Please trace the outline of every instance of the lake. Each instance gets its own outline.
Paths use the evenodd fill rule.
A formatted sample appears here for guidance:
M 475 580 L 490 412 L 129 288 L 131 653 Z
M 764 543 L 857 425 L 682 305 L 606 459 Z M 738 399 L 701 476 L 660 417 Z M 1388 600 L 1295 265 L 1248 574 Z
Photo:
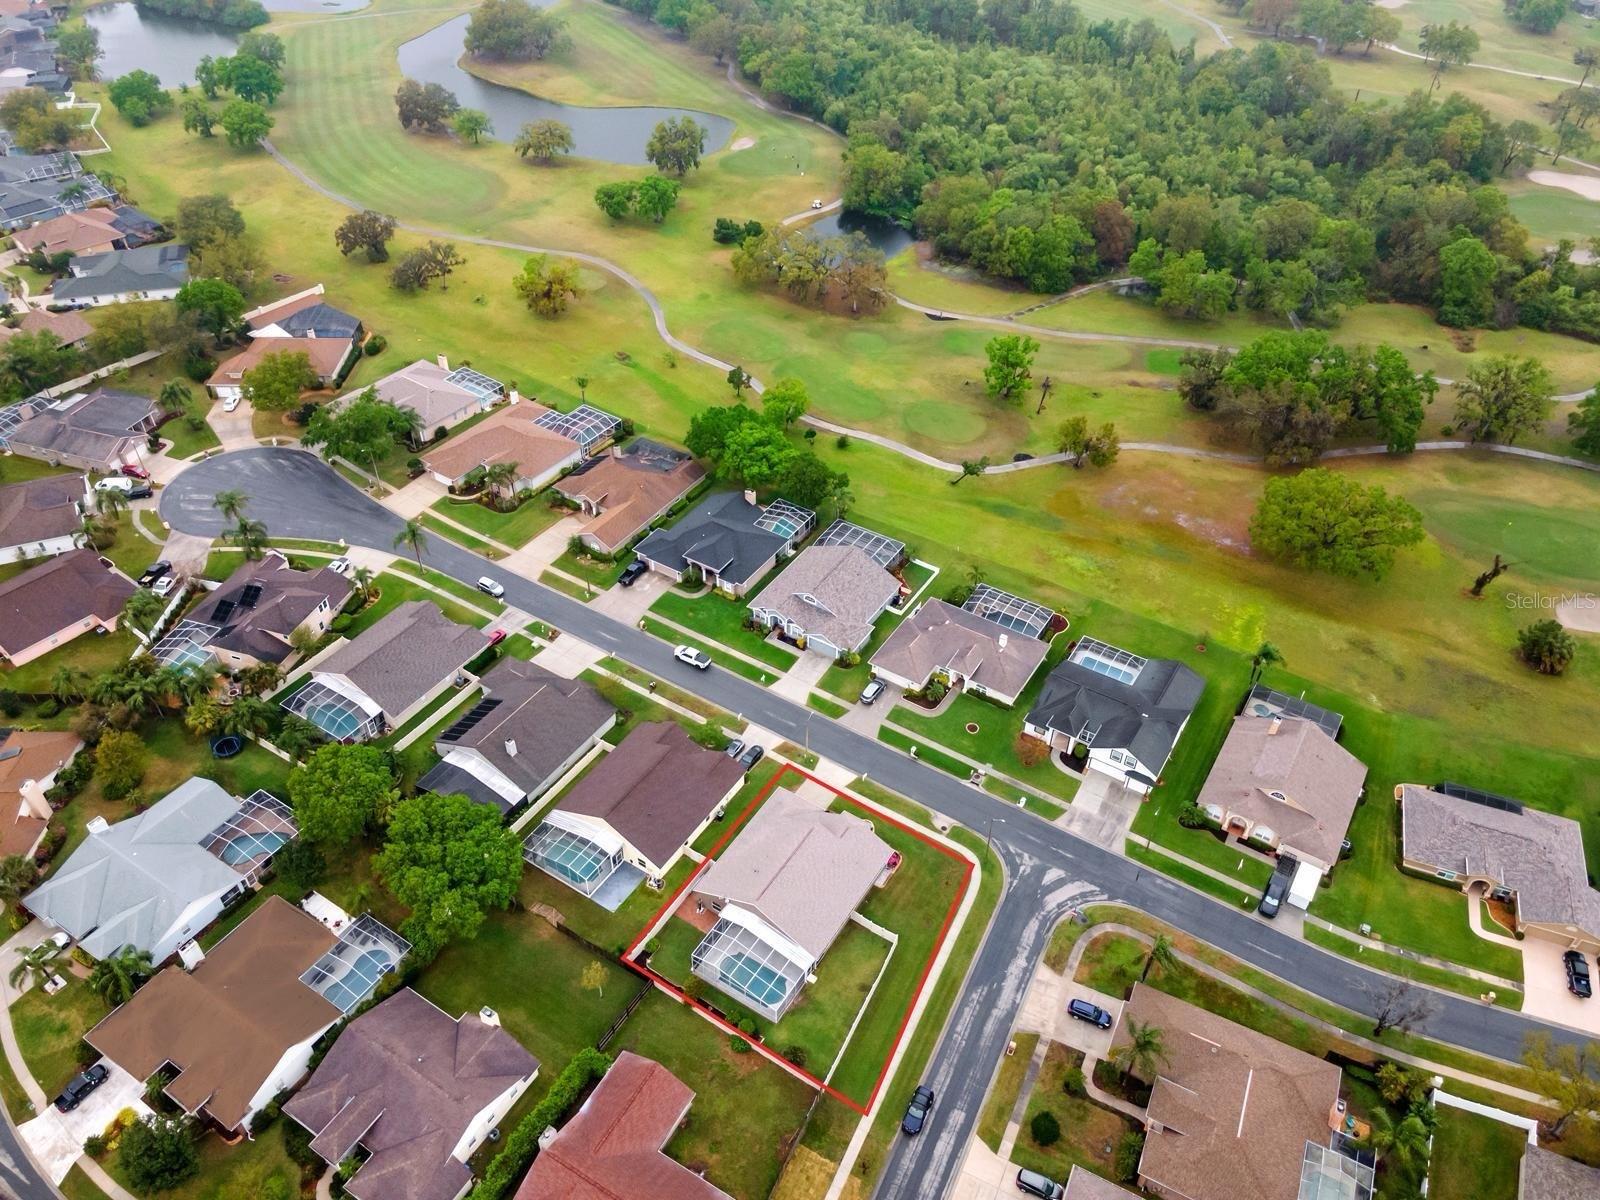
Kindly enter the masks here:
M 646 164 L 645 145 L 656 124 L 669 118 L 688 114 L 707 130 L 704 149 L 708 154 L 726 146 L 734 127 L 733 121 L 719 115 L 683 109 L 648 106 L 624 107 L 578 107 L 545 100 L 516 89 L 478 79 L 458 66 L 470 14 L 464 14 L 399 47 L 398 58 L 403 75 L 423 83 L 437 83 L 452 91 L 464 107 L 478 109 L 490 115 L 495 140 L 512 141 L 523 124 L 544 119 L 560 120 L 571 128 L 577 156 L 621 164 L 638 165 Z
M 889 259 L 913 244 L 913 235 L 901 226 L 883 219 L 835 210 L 804 226 L 806 231 L 817 237 L 826 237 L 859 231 Z
M 237 40 L 233 34 L 204 23 L 152 13 L 141 13 L 133 3 L 124 1 L 87 10 L 85 21 L 99 32 L 103 56 L 96 65 L 101 79 L 110 81 L 138 68 L 155 74 L 165 88 L 174 89 L 181 83 L 193 83 L 195 67 L 204 56 L 221 57 L 233 54 Z

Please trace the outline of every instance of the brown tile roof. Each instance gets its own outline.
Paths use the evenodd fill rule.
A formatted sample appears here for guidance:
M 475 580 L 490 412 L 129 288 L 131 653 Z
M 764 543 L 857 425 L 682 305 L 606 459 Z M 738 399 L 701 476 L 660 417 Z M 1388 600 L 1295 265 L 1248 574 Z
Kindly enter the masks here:
M 1515 813 L 1454 797 L 1412 783 L 1399 788 L 1402 820 L 1402 857 L 1463 876 L 1492 878 L 1516 893 L 1520 921 L 1569 925 L 1600 937 L 1600 893 L 1589 885 L 1581 825 L 1568 818 L 1528 808 Z
M 14 810 L 16 815 L 8 820 L 0 814 L 0 856 L 23 855 L 31 853 L 48 824 L 44 818 L 34 816 L 18 808 Z
M 1292 1200 L 1297 1195 L 1306 1142 L 1328 1143 L 1342 1076 L 1337 1066 L 1140 983 L 1135 985 L 1113 1043 L 1126 1044 L 1131 1019 L 1161 1029 L 1167 1058 L 1156 1078 L 1147 1115 L 1147 1137 L 1139 1169 L 1142 1180 L 1193 1200 Z
M 76 310 L 56 313 L 43 309 L 33 309 L 22 316 L 17 327 L 0 326 L 0 343 L 20 334 L 34 334 L 45 331 L 51 332 L 65 345 L 74 345 L 86 339 L 93 331 L 93 326 Z
M 596 540 L 609 551 L 623 545 L 706 476 L 703 468 L 686 455 L 662 456 L 612 452 L 562 479 L 555 490 L 572 499 L 583 499 L 600 511 L 583 526 L 582 533 Z
M 63 731 L 36 731 L 14 730 L 0 741 L 0 813 L 14 807 L 13 799 L 20 796 L 24 784 L 47 777 L 68 763 L 84 744 L 75 734 Z
M 1301 851 L 1330 867 L 1335 863 L 1366 777 L 1366 767 L 1311 720 L 1279 717 L 1237 716 L 1196 801 L 1203 807 L 1214 806 L 1225 815 L 1234 813 L 1273 829 L 1284 846 Z
M 321 382 L 331 380 L 352 348 L 352 340 L 344 338 L 269 338 L 254 340 L 238 355 L 220 364 L 206 383 L 212 387 L 239 385 L 245 372 L 256 366 L 269 354 L 306 353 L 312 370 Z
M 61 537 L 77 531 L 82 523 L 78 504 L 86 502 L 87 479 L 79 473 L 44 477 L 0 487 L 0 546 L 16 546 Z
M 423 455 L 423 463 L 428 471 L 456 480 L 474 469 L 506 461 L 517 462 L 521 479 L 541 475 L 573 455 L 580 448 L 574 441 L 536 425 L 535 420 L 551 410 L 530 401 L 525 400 L 500 408 L 476 425 Z
M 537 1157 L 513 1200 L 688 1200 L 730 1200 L 726 1193 L 666 1155 L 662 1149 L 684 1119 L 695 1094 L 659 1063 L 624 1050 L 581 1109 Z
M 124 1004 L 87 1033 L 84 1039 L 135 1077 L 144 1080 L 169 1061 L 181 1072 L 165 1092 L 188 1112 L 205 1111 L 226 1128 L 236 1128 L 249 1112 L 251 1100 L 290 1048 L 317 1034 L 341 1016 L 339 1008 L 298 979 L 337 939 L 322 924 L 282 898 L 270 895 L 249 917 L 223 938 L 191 973 L 173 965 L 160 972 Z
M 91 618 L 107 624 L 119 616 L 125 601 L 137 588 L 130 580 L 102 564 L 94 550 L 72 550 L 0 584 L 0 654 L 21 650 Z
M 558 806 L 561 810 L 602 820 L 658 866 L 673 858 L 724 797 L 744 775 L 740 763 L 720 752 L 698 746 L 678 723 L 662 722 L 639 725 L 585 775 Z
M 116 215 L 111 208 L 91 208 L 83 211 L 67 213 L 11 234 L 14 243 L 26 255 L 39 248 L 47 257 L 62 253 L 80 254 L 110 251 L 124 235 L 115 223 Z
M 920 684 L 938 670 L 959 675 L 984 688 L 1012 697 L 1018 696 L 1049 653 L 1047 642 L 1006 630 L 990 620 L 938 599 L 928 600 L 898 625 L 871 660 L 873 666 Z
M 470 1169 L 451 1154 L 475 1116 L 504 1094 L 539 1071 L 539 1062 L 508 1033 L 473 1013 L 455 1019 L 407 987 L 350 1022 L 301 1091 L 284 1106 L 284 1113 L 314 1133 L 312 1149 L 330 1163 L 342 1162 L 360 1147 L 369 1155 L 345 1187 L 356 1200 L 454 1200 L 471 1179 Z

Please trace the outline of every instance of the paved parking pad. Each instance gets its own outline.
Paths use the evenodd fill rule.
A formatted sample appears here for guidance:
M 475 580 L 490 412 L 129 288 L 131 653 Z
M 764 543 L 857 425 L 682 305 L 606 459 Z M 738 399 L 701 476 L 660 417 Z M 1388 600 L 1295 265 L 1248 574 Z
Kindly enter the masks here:
M 83 1154 L 83 1144 L 88 1137 L 103 1133 L 121 1111 L 130 1108 L 143 1117 L 151 1112 L 142 1099 L 143 1084 L 108 1060 L 102 1060 L 110 1071 L 109 1077 L 72 1112 L 61 1114 L 51 1105 L 38 1116 L 20 1126 L 18 1132 L 35 1159 L 54 1183 L 60 1184 L 73 1164 Z

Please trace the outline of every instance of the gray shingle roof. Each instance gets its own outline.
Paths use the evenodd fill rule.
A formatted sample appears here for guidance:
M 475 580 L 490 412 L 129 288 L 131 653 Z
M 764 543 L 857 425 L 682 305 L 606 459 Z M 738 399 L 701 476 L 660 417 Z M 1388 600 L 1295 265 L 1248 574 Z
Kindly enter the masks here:
M 188 907 L 198 900 L 227 890 L 242 881 L 239 872 L 202 848 L 202 840 L 241 808 L 241 803 L 213 781 L 198 777 L 187 780 L 151 807 L 88 836 L 51 878 L 25 898 L 27 908 L 78 938 L 86 952 L 99 959 L 128 944 L 147 950 L 155 948 L 181 922 Z
M 480 630 L 449 620 L 436 605 L 426 600 L 406 601 L 323 661 L 313 675 L 342 675 L 391 716 L 401 713 L 486 648 L 489 640 Z
M 1525 1149 L 1522 1161 L 1519 1200 L 1580 1200 L 1585 1197 L 1600 1196 L 1600 1170 L 1540 1147 L 1531 1145 Z
M 16 425 L 7 438 L 18 452 L 32 451 L 37 454 L 69 455 L 91 461 L 110 462 L 152 425 L 158 413 L 158 406 L 148 397 L 115 389 L 99 388 L 79 398 L 53 402 L 35 411 Z
M 776 614 L 804 630 L 808 637 L 820 638 L 844 650 L 858 649 L 871 635 L 874 621 L 900 591 L 900 582 L 867 551 L 852 545 L 818 545 L 809 546 L 793 559 L 751 604 L 754 609 Z
M 81 522 L 79 504 L 84 503 L 87 492 L 86 478 L 81 473 L 46 477 L 0 487 L 0 546 L 15 546 L 66 536 L 77 531 Z
M 292 337 L 339 338 L 354 338 L 361 328 L 361 322 L 358 318 L 326 303 L 318 303 L 298 310 L 274 322 Z
M 325 602 L 336 611 L 351 594 L 352 584 L 340 574 L 325 567 L 310 571 L 292 569 L 283 555 L 271 552 L 258 561 L 244 564 L 188 614 L 189 619 L 220 627 L 220 632 L 209 642 L 209 646 L 244 653 L 262 661 L 281 662 L 290 654 L 289 635 Z
M 1419 785 L 1405 784 L 1399 789 L 1402 814 L 1402 853 L 1406 859 L 1462 875 L 1493 878 L 1517 893 L 1518 915 L 1523 922 L 1574 925 L 1593 935 L 1600 936 L 1600 895 L 1589 884 L 1580 825 L 1572 819 L 1528 808 L 1513 812 L 1450 796 Z
M 759 569 L 788 543 L 786 538 L 755 526 L 762 514 L 761 506 L 747 502 L 741 492 L 723 492 L 709 495 L 686 514 L 676 525 L 651 532 L 635 549 L 639 556 L 681 572 L 693 565 L 714 571 L 730 584 L 746 584 Z
M 922 604 L 894 630 L 871 660 L 873 666 L 919 684 L 938 670 L 958 675 L 986 689 L 1013 697 L 1018 696 L 1048 654 L 1048 643 L 1005 629 L 985 617 L 935 598 Z
M 77 549 L 58 556 L 0 583 L 0 653 L 15 653 L 92 618 L 106 624 L 119 617 L 125 601 L 137 589 L 133 583 L 101 562 L 95 550 Z
M 1045 680 L 1039 700 L 1027 717 L 1028 723 L 1076 737 L 1086 729 L 1095 731 L 1091 745 L 1097 750 L 1106 748 L 1130 750 L 1145 766 L 1158 770 L 1170 755 L 1183 724 L 1192 713 L 1204 689 L 1204 679 L 1184 664 L 1174 660 L 1148 659 L 1132 683 L 1123 683 L 1068 659 L 1057 666 Z
M 137 292 L 161 291 L 181 286 L 188 281 L 187 246 L 168 243 L 144 246 L 76 259 L 73 264 L 74 276 L 55 282 L 51 293 L 56 299 L 69 300 Z

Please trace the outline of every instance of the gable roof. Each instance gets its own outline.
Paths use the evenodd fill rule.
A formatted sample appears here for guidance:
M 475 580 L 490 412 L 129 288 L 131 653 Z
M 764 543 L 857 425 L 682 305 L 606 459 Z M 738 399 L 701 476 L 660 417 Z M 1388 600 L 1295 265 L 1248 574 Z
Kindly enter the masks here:
M 57 280 L 52 286 L 51 295 L 57 299 L 77 299 L 137 292 L 162 291 L 180 287 L 189 280 L 188 247 L 180 244 L 167 243 L 80 257 L 73 262 L 73 277 Z
M 281 897 L 273 894 L 215 946 L 191 972 L 169 965 L 85 1035 L 85 1040 L 136 1078 L 144 1080 L 169 1061 L 180 1071 L 165 1093 L 190 1113 L 204 1110 L 226 1128 L 236 1128 L 249 1113 L 252 1099 L 289 1049 L 317 1035 L 341 1016 L 338 1008 L 298 978 L 338 940 L 322 924 Z
M 194 776 L 147 809 L 101 829 L 94 829 L 47 881 L 26 896 L 24 903 L 32 912 L 73 935 L 94 958 L 107 957 L 126 944 L 152 951 L 168 937 L 194 902 L 228 890 L 243 880 L 240 872 L 203 848 L 202 840 L 241 809 L 241 802 L 210 779 Z
M 98 388 L 93 391 L 43 403 L 31 402 L 31 412 L 6 435 L 12 448 L 30 448 L 37 453 L 70 455 L 88 460 L 109 461 L 124 451 L 159 415 L 158 406 L 148 397 L 115 389 Z
M 255 310 L 247 319 L 247 328 L 259 337 L 259 331 L 274 326 L 282 329 L 285 335 L 292 338 L 334 338 L 353 339 L 362 327 L 358 318 L 327 303 L 318 291 Z
M 632 1200 L 647 1196 L 654 1200 L 730 1200 L 727 1194 L 665 1154 L 663 1148 L 685 1117 L 695 1094 L 659 1063 L 624 1050 L 581 1108 L 537 1157 L 513 1200 Z
M 756 525 L 765 510 L 747 500 L 741 492 L 721 492 L 708 495 L 674 526 L 653 531 L 635 548 L 638 555 L 679 573 L 695 565 L 716 574 L 735 586 L 746 582 L 790 542 L 789 538 Z
M 406 710 L 436 685 L 451 676 L 489 645 L 487 636 L 478 629 L 452 621 L 431 601 L 416 600 L 404 602 L 320 663 L 313 675 L 342 675 L 392 717 Z
M 845 545 L 812 545 L 796 556 L 760 594 L 751 606 L 776 614 L 798 625 L 810 637 L 819 637 L 842 649 L 855 649 L 871 635 L 874 620 L 900 592 L 901 582 L 864 549 Z
M 483 377 L 495 390 L 487 394 L 462 385 L 459 372 L 427 360 L 417 360 L 368 385 L 381 399 L 416 412 L 421 419 L 424 436 L 430 436 L 435 428 L 470 403 L 483 405 L 488 395 L 499 395 L 504 391 L 499 382 Z M 339 403 L 344 404 L 361 392 L 354 392 L 340 398 Z
M 68 213 L 39 223 L 26 230 L 20 230 L 13 235 L 13 243 L 27 255 L 36 249 L 51 257 L 60 253 L 80 254 L 87 250 L 112 246 L 125 236 L 124 230 L 119 228 L 116 211 L 108 207 L 95 207 L 78 212 Z
M 64 731 L 38 731 L 13 730 L 0 735 L 0 797 L 5 805 L 15 809 L 13 798 L 18 797 L 25 783 L 45 779 L 70 761 L 83 746 L 83 742 L 74 734 Z M 0 809 L 0 817 L 4 817 L 4 809 Z
M 344 604 L 354 587 L 345 577 L 324 566 L 307 572 L 293 568 L 282 554 L 270 550 L 259 561 L 242 563 L 218 588 L 207 594 L 185 619 L 220 627 L 207 646 L 247 654 L 261 661 L 281 662 L 292 652 L 288 637 L 325 602 L 334 611 Z
M 1074 1163 L 1067 1180 L 1062 1200 L 1131 1200 L 1136 1194 L 1109 1181 Z
M 87 502 L 88 486 L 86 477 L 79 473 L 44 477 L 8 485 L 0 485 L 0 546 L 15 546 L 67 536 L 78 532 L 81 522 L 80 505 Z
M 1196 801 L 1201 807 L 1216 806 L 1225 814 L 1235 813 L 1270 827 L 1284 843 L 1329 865 L 1335 864 L 1367 774 L 1365 765 L 1338 744 L 1312 720 L 1241 715 L 1236 718 Z
M 581 449 L 575 441 L 541 427 L 536 421 L 549 410 L 531 401 L 524 400 L 495 411 L 476 425 L 423 455 L 423 464 L 427 470 L 452 479 L 458 479 L 474 469 L 508 461 L 518 464 L 518 478 L 532 478 L 543 474 L 578 454 Z
M 118 618 L 126 599 L 137 589 L 131 581 L 103 563 L 94 550 L 79 549 L 66 552 L 0 583 L 0 653 L 15 653 L 91 619 L 107 625 Z
M 688 455 L 645 438 L 637 438 L 619 451 L 592 459 L 556 483 L 554 489 L 567 498 L 585 500 L 600 511 L 586 522 L 581 532 L 611 549 L 625 544 L 660 513 L 692 489 L 705 475 L 705 470 Z
M 360 1146 L 369 1154 L 345 1188 L 357 1200 L 453 1200 L 473 1177 L 467 1166 L 451 1154 L 475 1116 L 507 1091 L 539 1071 L 539 1062 L 508 1033 L 474 1014 L 453 1018 L 407 987 L 355 1019 L 346 1027 L 304 1087 L 284 1107 L 283 1112 L 313 1132 L 312 1149 L 329 1163 L 340 1163 Z
M 847 813 L 826 811 L 791 791 L 776 789 L 728 847 L 696 880 L 693 890 L 749 908 L 817 959 L 824 955 L 885 868 L 892 851 L 865 818 Z
M 602 820 L 657 865 L 673 858 L 732 788 L 743 778 L 743 767 L 723 753 L 696 745 L 682 727 L 672 721 L 640 724 L 586 774 L 557 806 L 561 810 Z
M 872 666 L 919 683 L 938 671 L 959 675 L 985 689 L 1017 697 L 1048 655 L 1048 644 L 1033 637 L 1009 632 L 991 620 L 940 599 L 930 599 L 900 623 L 871 659 Z
M 1204 689 L 1204 680 L 1188 666 L 1175 660 L 1145 659 L 1132 683 L 1109 677 L 1074 660 L 1086 646 L 1103 647 L 1092 639 L 1080 639 L 1079 647 L 1048 674 L 1035 707 L 1027 714 L 1027 723 L 1091 742 L 1093 749 L 1130 749 L 1141 764 L 1158 771 L 1169 758 L 1184 723 L 1192 713 Z M 1119 654 L 1112 646 L 1103 648 Z
M 1147 1113 L 1147 1136 L 1139 1168 L 1141 1178 L 1192 1200 L 1287 1200 L 1297 1195 L 1307 1141 L 1328 1145 L 1341 1081 L 1340 1067 L 1140 983 L 1136 982 L 1112 1043 L 1126 1044 L 1130 1020 L 1160 1028 L 1168 1061 L 1159 1068 Z
M 1514 804 L 1509 808 L 1492 807 L 1414 784 L 1400 786 L 1403 857 L 1464 876 L 1491 877 L 1516 893 L 1520 921 L 1572 926 L 1600 937 L 1600 893 L 1589 885 L 1581 826 L 1571 819 Z
M 206 382 L 209 387 L 240 386 L 244 374 L 270 355 L 302 353 L 306 355 L 311 369 L 319 381 L 331 380 L 336 374 L 353 347 L 353 341 L 347 336 L 342 338 L 332 337 L 306 337 L 260 338 L 251 341 L 241 353 L 221 363 Z
M 461 790 L 457 771 L 472 774 L 474 764 L 469 756 L 461 755 L 459 763 L 448 760 L 453 751 L 471 750 L 487 761 L 489 768 L 520 789 L 522 794 L 513 801 L 486 784 L 488 797 L 467 793 L 475 799 L 489 799 L 506 812 L 576 754 L 586 748 L 615 717 L 616 708 L 585 681 L 565 679 L 526 660 L 506 656 L 481 678 L 488 701 L 480 701 L 470 715 L 487 708 L 467 729 L 457 729 L 465 720 L 445 730 L 434 747 L 446 759 L 417 781 L 419 787 L 442 794 Z M 505 744 L 514 742 L 514 754 Z
M 7 339 L 18 334 L 37 334 L 43 332 L 50 332 L 64 345 L 70 346 L 83 342 L 93 333 L 94 327 L 76 310 L 56 312 L 41 308 L 35 308 L 22 315 L 15 330 L 7 327 L 0 335 Z

